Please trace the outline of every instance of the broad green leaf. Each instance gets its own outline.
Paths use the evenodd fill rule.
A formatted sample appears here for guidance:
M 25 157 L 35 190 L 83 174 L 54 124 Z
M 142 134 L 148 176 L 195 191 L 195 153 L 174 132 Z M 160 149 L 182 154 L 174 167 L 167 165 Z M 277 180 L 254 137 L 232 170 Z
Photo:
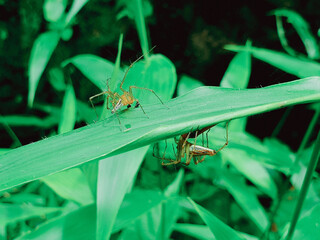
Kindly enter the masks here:
M 319 47 L 317 41 L 312 34 L 310 28 L 309 24 L 297 13 L 289 9 L 278 9 L 271 11 L 271 15 L 272 14 L 278 17 L 286 17 L 288 22 L 292 24 L 293 28 L 294 27 L 302 41 L 305 47 L 309 57 L 313 59 L 319 59 L 320 54 L 319 51 Z M 279 29 L 279 26 L 278 28 L 278 32 L 282 30 L 283 32 L 283 29 Z M 288 42 L 285 39 L 284 42 Z
M 233 240 L 240 239 L 244 239 L 238 235 L 236 231 L 231 228 L 220 220 L 210 212 L 201 206 L 197 204 L 190 198 L 188 198 L 192 205 L 199 215 L 209 228 L 215 238 L 220 240 L 224 240 L 235 239 Z
M 77 67 L 86 77 L 102 91 L 108 90 L 107 89 L 107 78 L 111 78 L 113 69 L 114 68 L 114 64 L 109 61 L 97 56 L 88 54 L 81 54 L 83 55 L 78 55 L 69 59 L 66 60 L 60 65 L 65 66 L 70 63 L 71 63 Z
M 167 199 L 164 195 L 157 191 L 137 189 L 132 192 L 126 195 L 119 210 L 112 232 L 114 233 L 126 227 L 134 221 L 148 212 L 153 208 L 157 207 L 160 204 Z
M 191 129 L 201 128 L 227 120 L 261 113 L 296 104 L 316 102 L 320 100 L 320 77 L 313 77 L 257 89 L 247 89 L 243 90 L 214 87 L 204 87 L 198 88 L 180 97 L 173 99 L 166 103 L 167 108 L 161 104 L 145 105 L 144 109 L 148 114 L 148 119 L 140 109 L 131 109 L 118 114 L 122 122 L 128 129 L 121 131 L 116 116 L 112 116 L 104 120 L 88 126 L 15 149 L 5 154 L 0 157 L 0 190 L 5 189 L 43 177 L 47 175 L 82 164 L 89 161 L 102 159 L 126 152 L 164 139 L 173 137 L 187 132 Z
M 161 99 L 170 99 L 174 91 L 177 79 L 176 75 L 175 68 L 171 61 L 163 55 L 157 54 L 158 55 L 153 55 L 146 60 L 141 60 L 135 64 L 129 71 L 124 82 L 123 88 L 128 91 L 130 86 L 142 87 L 154 90 Z M 107 90 L 107 78 L 112 76 L 112 72 L 114 68 L 113 63 L 99 57 L 92 55 L 79 55 L 63 62 L 63 67 L 69 63 L 73 64 L 93 83 L 103 91 Z M 144 105 L 144 99 L 147 103 L 150 101 L 158 101 L 156 97 L 153 93 L 147 90 L 133 89 L 133 93 L 136 98 L 140 100 L 142 105 Z M 120 84 L 124 76 L 124 71 L 120 71 L 117 75 L 116 81 Z M 118 92 L 121 96 L 123 94 L 118 88 Z M 110 89 L 113 91 L 116 89 Z
M 33 45 L 29 61 L 28 71 L 29 81 L 28 104 L 30 107 L 33 105 L 35 94 L 39 81 L 44 70 L 49 60 L 59 41 L 60 37 L 59 33 L 55 31 L 48 31 L 38 36 Z
M 26 220 L 35 217 L 40 217 L 46 214 L 49 214 L 54 212 L 58 212 L 62 211 L 62 208 L 40 207 L 26 205 L 22 205 L 10 204 L 0 203 L 0 210 L 1 214 L 0 223 L 1 226 L 4 226 L 9 223 L 13 223 L 17 221 Z
M 117 214 L 124 197 L 129 185 L 133 180 L 138 171 L 148 147 L 141 148 L 107 159 L 100 160 L 99 165 L 99 169 L 97 189 L 97 231 L 96 233 L 97 239 L 109 239 L 113 227 L 116 219 Z
M 134 86 L 146 88 L 150 89 L 155 91 L 162 101 L 167 100 L 171 98 L 174 92 L 176 85 L 177 79 L 176 72 L 175 68 L 173 64 L 168 58 L 161 54 L 153 54 L 147 59 L 141 60 L 135 64 L 129 72 L 125 80 L 123 87 L 125 89 L 129 89 L 130 86 Z M 139 89 L 132 89 L 134 95 L 139 101 L 143 106 L 147 104 L 154 103 L 160 103 L 155 94 L 147 90 Z
M 65 25 L 68 25 L 70 22 L 81 9 L 89 0 L 73 0 L 73 1 L 72 5 L 68 13 L 67 14 L 65 21 Z
M 182 75 L 181 79 L 179 81 L 177 89 L 177 95 L 179 96 L 184 94 L 198 87 L 204 86 L 205 85 L 201 82 L 197 80 L 186 75 Z
M 60 122 L 58 128 L 58 132 L 59 134 L 67 132 L 73 130 L 74 126 L 76 122 L 76 116 L 77 112 L 76 111 L 76 98 L 74 90 L 71 84 L 69 84 L 66 89 L 65 94 L 63 101 Z
M 293 239 L 315 239 L 319 237 L 320 235 L 320 204 L 318 203 L 312 208 L 307 212 L 303 214 L 303 215 L 298 222 L 295 230 Z
M 247 186 L 244 182 L 239 180 L 239 176 L 234 175 L 230 173 L 224 172 L 222 180 L 224 184 L 227 189 L 244 211 L 257 226 L 261 232 L 265 231 L 269 224 L 266 212 L 259 202 L 259 201 L 256 195 L 249 186 Z
M 242 51 L 249 52 L 256 58 L 261 60 L 286 72 L 302 78 L 305 77 L 320 76 L 320 64 L 314 61 L 306 59 L 294 57 L 283 53 L 267 49 L 253 47 L 249 48 L 245 46 L 227 45 L 226 44 L 225 49 L 238 52 Z
M 56 192 L 55 193 L 66 199 L 74 201 L 82 205 L 88 205 L 93 203 L 94 199 L 91 192 L 86 178 L 82 171 L 78 168 L 74 168 L 69 170 L 57 173 L 53 175 L 47 176 L 41 179 L 44 182 L 52 189 Z
M 95 205 L 90 205 L 78 209 L 72 212 L 53 219 L 41 225 L 32 232 L 25 235 L 17 239 L 19 240 L 41 240 L 45 239 L 60 240 L 82 240 L 95 239 Z
M 64 12 L 65 8 L 66 8 L 67 2 L 66 0 L 45 0 L 44 4 L 43 5 L 44 18 L 48 21 L 50 22 L 54 22 L 58 21 Z

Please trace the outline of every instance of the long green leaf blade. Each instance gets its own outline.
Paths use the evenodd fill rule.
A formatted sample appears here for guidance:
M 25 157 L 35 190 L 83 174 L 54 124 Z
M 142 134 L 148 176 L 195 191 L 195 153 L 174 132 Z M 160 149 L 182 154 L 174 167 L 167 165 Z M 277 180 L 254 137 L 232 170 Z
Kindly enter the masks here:
M 51 56 L 59 41 L 60 37 L 59 33 L 55 31 L 50 31 L 42 34 L 36 39 L 32 48 L 30 57 L 28 70 L 29 80 L 28 104 L 29 106 L 33 105 L 35 94 L 39 81 L 44 70 Z
M 320 64 L 314 61 L 309 60 L 295 57 L 279 52 L 267 49 L 253 47 L 249 48 L 245 46 L 226 45 L 225 48 L 228 50 L 239 52 L 240 51 L 247 51 L 251 53 L 256 58 L 280 69 L 286 72 L 302 78 L 307 77 L 316 76 L 320 76 Z
M 296 104 L 316 102 L 320 100 L 320 77 L 312 77 L 304 79 L 257 89 L 247 89 L 243 90 L 214 87 L 201 87 L 166 103 L 169 109 L 161 104 L 145 105 L 144 109 L 148 114 L 149 119 L 142 113 L 141 109 L 134 109 L 120 113 L 119 116 L 128 129 L 122 133 L 115 115 L 99 122 L 58 136 L 53 137 L 15 149 L 1 156 L 0 161 L 0 190 L 8 188 L 43 177 L 47 175 L 91 161 L 96 160 L 126 152 L 152 143 L 164 139 L 179 135 L 188 132 L 191 128 L 204 127 L 227 120 L 261 113 Z
M 243 239 L 237 235 L 236 231 L 231 228 L 216 217 L 210 212 L 201 206 L 197 204 L 190 198 L 189 199 L 189 200 L 195 209 L 202 219 L 210 229 L 212 233 L 216 238 L 216 239 L 223 240 L 227 240 L 231 239 L 235 240 L 240 239 L 238 240 Z
M 99 170 L 97 192 L 97 233 L 96 231 L 97 240 L 109 239 L 113 227 L 121 204 L 129 185 L 138 171 L 148 147 L 147 146 L 107 159 L 101 160 L 99 163 Z
M 73 130 L 74 127 L 76 122 L 76 98 L 74 90 L 72 85 L 70 83 L 65 91 L 65 95 L 63 101 L 60 123 L 59 122 L 58 130 L 59 134 L 67 132 Z

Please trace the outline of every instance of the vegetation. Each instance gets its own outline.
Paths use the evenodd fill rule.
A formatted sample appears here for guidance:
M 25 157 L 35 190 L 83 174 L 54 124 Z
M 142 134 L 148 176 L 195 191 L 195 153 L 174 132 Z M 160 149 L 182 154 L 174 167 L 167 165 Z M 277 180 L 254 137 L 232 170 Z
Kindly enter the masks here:
M 318 164 L 320 145 L 318 130 L 320 91 L 320 53 L 318 41 L 309 25 L 299 13 L 288 9 L 277 9 L 266 13 L 276 19 L 276 31 L 285 52 L 255 46 L 249 39 L 244 46 L 223 40 L 224 49 L 235 53 L 218 86 L 206 86 L 188 71 L 184 72 L 180 62 L 161 54 L 162 46 L 156 46 L 151 52 L 153 39 L 145 20 L 157 18 L 157 3 L 139 0 L 99 1 L 75 0 L 22 1 L 18 4 L 0 0 L 1 10 L 20 9 L 22 44 L 18 67 L 27 70 L 27 76 L 13 75 L 17 78 L 0 89 L 4 99 L 0 121 L 3 127 L 0 161 L 0 177 L 1 239 L 207 239 L 318 239 L 320 235 L 319 219 L 320 207 Z M 176 159 L 174 137 L 216 124 L 208 134 L 208 143 L 205 132 L 197 138 L 197 144 L 218 150 L 226 141 L 226 121 L 230 121 L 228 129 L 229 145 L 215 156 L 206 156 L 205 162 L 163 166 L 161 157 Z M 251 65 L 255 58 L 265 62 L 288 79 L 272 80 L 280 83 L 248 88 L 253 80 Z M 111 111 L 119 99 L 105 96 L 94 102 L 93 109 L 88 98 L 102 92 L 123 94 L 123 90 L 128 91 L 133 86 L 154 90 L 155 94 L 145 89 L 133 88 L 131 96 L 139 100 L 140 107 L 122 108 L 113 115 Z M 305 116 L 310 115 L 310 121 L 304 130 L 296 120 L 292 135 L 302 131 L 304 135 L 301 143 L 293 143 L 287 139 L 280 139 L 280 132 L 287 132 L 288 121 L 296 108 Z M 249 132 L 251 122 L 258 118 L 247 118 L 258 114 L 267 123 L 266 113 L 286 107 L 286 111 L 277 111 L 278 122 L 270 136 L 262 136 L 264 125 L 256 124 L 260 138 Z M 15 53 L 14 41 L 10 42 L 10 28 L 0 24 L 1 52 Z M 305 48 L 304 52 L 289 43 L 292 29 Z M 208 52 L 198 63 L 204 67 L 213 57 Z M 132 62 L 140 56 L 144 56 L 129 69 L 122 63 L 129 58 Z M 7 65 L 14 66 L 9 57 L 0 70 L 4 73 Z M 206 41 L 196 43 L 200 55 Z M 139 39 L 142 54 L 137 48 L 134 38 Z M 204 37 L 211 45 L 215 39 Z M 109 60 L 99 56 L 99 49 Z M 18 82 L 28 80 L 28 87 Z M 191 3 L 186 3 L 184 10 L 188 10 Z

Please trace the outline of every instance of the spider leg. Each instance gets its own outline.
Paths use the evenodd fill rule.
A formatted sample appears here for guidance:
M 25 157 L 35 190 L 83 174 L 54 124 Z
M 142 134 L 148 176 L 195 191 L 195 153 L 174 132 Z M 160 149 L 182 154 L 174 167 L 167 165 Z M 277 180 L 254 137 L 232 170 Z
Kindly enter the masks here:
M 150 89 L 136 86 L 131 86 L 129 87 L 129 91 L 132 95 L 132 88 L 140 89 L 142 90 L 146 90 L 152 92 L 158 99 L 161 103 L 169 109 L 163 102 L 159 96 L 155 93 L 155 91 Z
M 140 107 L 143 112 L 147 117 L 148 119 L 149 117 L 146 113 L 144 109 L 140 103 L 137 99 L 135 99 L 136 101 L 137 102 L 135 107 L 141 106 Z
M 224 145 L 217 150 L 216 150 L 214 155 L 221 151 L 223 149 L 227 146 L 229 142 L 228 141 L 228 125 L 230 121 L 229 120 L 226 124 L 226 141 Z
M 90 97 L 89 100 L 93 109 L 94 109 L 95 113 L 97 117 L 97 119 L 99 118 L 98 114 L 92 100 L 97 97 L 101 96 L 102 95 L 108 94 L 109 97 L 111 93 L 112 94 L 113 93 L 109 91 L 105 91 L 103 92 L 102 92 Z
M 133 66 L 133 65 L 141 59 L 146 55 L 150 53 L 154 48 L 154 47 L 152 48 L 146 53 L 142 55 L 138 58 L 132 63 L 130 65 L 127 69 L 123 78 L 120 85 L 120 89 L 124 92 L 126 91 L 123 89 L 123 85 L 126 77 L 129 71 Z

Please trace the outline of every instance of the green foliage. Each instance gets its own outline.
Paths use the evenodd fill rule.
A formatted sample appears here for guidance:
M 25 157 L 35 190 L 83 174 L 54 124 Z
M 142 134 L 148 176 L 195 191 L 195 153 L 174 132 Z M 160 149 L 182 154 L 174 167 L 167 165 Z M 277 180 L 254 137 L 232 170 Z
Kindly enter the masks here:
M 307 149 L 306 145 L 319 116 L 320 84 L 319 48 L 306 21 L 294 11 L 280 9 L 272 12 L 276 17 L 279 38 L 287 54 L 268 49 L 253 47 L 250 41 L 244 46 L 226 45 L 226 49 L 238 52 L 227 67 L 219 87 L 209 87 L 187 75 L 177 76 L 175 65 L 164 54 L 150 52 L 148 33 L 145 17 L 153 15 L 154 8 L 148 0 L 118 1 L 116 5 L 118 19 L 133 19 L 144 57 L 132 66 L 122 67 L 121 54 L 127 50 L 126 39 L 120 34 L 117 57 L 114 63 L 94 54 L 78 54 L 48 65 L 59 47 L 60 38 L 65 41 L 71 39 L 77 16 L 88 0 L 63 1 L 47 0 L 43 4 L 43 17 L 48 23 L 48 31 L 42 33 L 35 39 L 30 55 L 28 104 L 47 117 L 32 115 L 9 115 L 0 117 L 0 121 L 17 146 L 20 142 L 10 126 L 29 126 L 51 131 L 47 134 L 55 135 L 15 149 L 0 149 L 0 213 L 0 239 L 185 239 L 187 234 L 192 239 L 302 239 L 317 239 L 319 235 L 319 177 L 315 170 L 319 156 L 319 139 Z M 260 139 L 246 131 L 247 117 L 291 106 L 310 103 L 315 115 L 297 153 L 274 137 Z M 219 124 L 197 138 L 197 145 L 206 146 L 216 150 L 226 142 L 226 127 L 221 123 L 229 121 L 228 146 L 215 156 L 207 156 L 204 162 L 198 164 L 161 166 L 161 157 L 177 159 L 173 138 L 197 129 Z M 255 89 L 248 89 L 251 72 L 251 56 L 302 79 Z M 120 83 L 127 92 L 131 86 L 141 87 L 132 89 L 133 96 L 139 100 L 141 107 L 125 109 L 124 105 L 115 115 L 110 110 L 117 102 L 107 102 L 106 95 L 98 93 L 109 90 L 113 93 L 123 94 Z M 95 87 L 91 95 L 100 94 L 105 100 L 103 107 L 94 105 L 100 117 L 98 121 L 94 109 L 80 97 L 81 90 L 89 91 L 73 78 L 72 72 L 80 73 L 87 83 Z M 284 16 L 292 24 L 305 46 L 306 57 L 290 47 L 281 21 Z M 46 81 L 46 72 L 53 91 L 60 99 L 59 104 L 49 101 L 40 103 L 39 99 L 46 99 L 48 92 L 41 89 L 40 81 Z M 178 97 L 172 99 L 176 88 Z

